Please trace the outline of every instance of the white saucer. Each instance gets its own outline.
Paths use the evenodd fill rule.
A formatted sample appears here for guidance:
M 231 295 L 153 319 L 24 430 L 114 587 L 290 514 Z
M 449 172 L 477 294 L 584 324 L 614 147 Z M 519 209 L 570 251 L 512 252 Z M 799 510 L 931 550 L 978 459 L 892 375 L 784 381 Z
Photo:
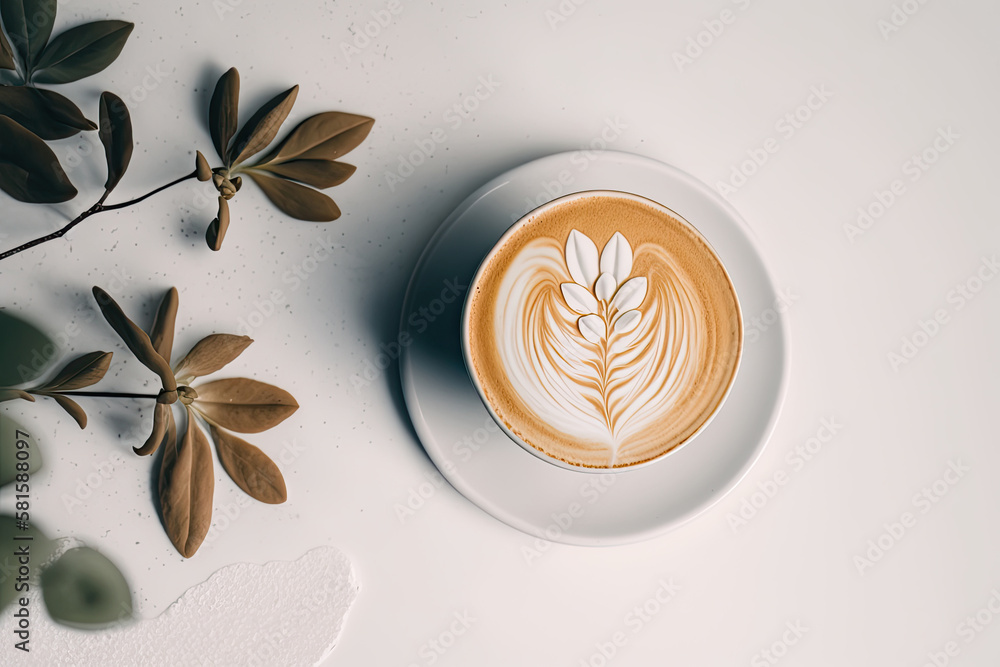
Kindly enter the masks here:
M 406 404 L 421 443 L 444 477 L 463 495 L 497 519 L 531 535 L 567 544 L 608 545 L 628 543 L 657 536 L 696 516 L 722 498 L 746 474 L 763 449 L 777 419 L 787 376 L 786 322 L 781 316 L 764 331 L 747 337 L 741 366 L 729 397 L 713 421 L 694 441 L 649 467 L 604 475 L 562 469 L 526 452 L 499 429 L 480 400 L 464 366 L 459 336 L 464 292 L 455 298 L 455 285 L 467 286 L 483 257 L 516 219 L 535 207 L 569 192 L 603 189 L 635 193 L 661 203 L 684 217 L 706 237 L 722 260 L 737 289 L 745 324 L 766 312 L 770 318 L 778 296 L 748 228 L 735 210 L 702 182 L 666 164 L 624 152 L 579 152 L 558 154 L 532 161 L 497 177 L 468 197 L 442 224 L 418 262 L 405 299 L 401 327 L 401 377 Z

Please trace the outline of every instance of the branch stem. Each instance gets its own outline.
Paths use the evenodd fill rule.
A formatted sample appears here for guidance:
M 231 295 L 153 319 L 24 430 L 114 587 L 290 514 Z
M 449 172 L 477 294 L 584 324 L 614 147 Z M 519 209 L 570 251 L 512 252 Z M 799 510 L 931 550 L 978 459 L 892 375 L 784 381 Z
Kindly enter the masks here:
M 56 393 L 67 396 L 82 396 L 93 397 L 116 398 L 149 399 L 155 399 L 159 396 L 155 394 L 124 393 L 120 392 L 97 392 L 75 391 L 70 391 L 60 392 L 56 391 L 51 393 Z

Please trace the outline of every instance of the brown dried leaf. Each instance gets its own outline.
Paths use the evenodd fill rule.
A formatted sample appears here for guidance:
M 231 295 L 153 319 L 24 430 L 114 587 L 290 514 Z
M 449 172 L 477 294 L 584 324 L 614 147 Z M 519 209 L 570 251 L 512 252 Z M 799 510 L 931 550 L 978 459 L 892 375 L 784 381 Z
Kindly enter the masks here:
M 203 541 L 210 527 L 213 506 L 214 474 L 210 445 L 202 429 L 196 424 L 194 415 L 189 408 L 187 418 L 187 429 L 181 442 L 164 442 L 159 482 L 159 497 L 163 521 L 168 535 L 178 552 L 186 558 L 192 557 Z
M 16 65 L 15 60 L 13 55 L 13 51 L 7 39 L 2 30 L 0 30 L 0 69 L 9 70 L 16 70 Z
M 206 182 L 212 179 L 213 172 L 207 160 L 201 152 L 197 150 L 196 155 L 196 172 L 198 180 L 202 182 Z
M 227 159 L 229 144 L 238 127 L 238 103 L 240 84 L 239 74 L 236 68 L 230 68 L 219 80 L 211 98 L 209 110 L 209 127 L 214 145 L 220 158 L 230 164 Z
M 225 198 L 220 196 L 219 198 L 219 206 L 218 217 L 212 221 L 206 231 L 206 241 L 210 249 L 217 252 L 221 249 L 230 221 L 230 215 L 228 202 Z
M 31 402 L 35 402 L 35 398 L 23 390 L 6 388 L 0 388 L 0 403 L 11 400 L 22 399 Z
M 340 184 L 347 180 L 356 170 L 355 166 L 345 163 L 328 160 L 292 160 L 287 162 L 273 163 L 264 165 L 258 168 L 284 178 L 300 182 L 321 189 L 332 187 Z
M 77 422 L 81 429 L 85 429 L 87 422 L 87 417 L 85 411 L 74 401 L 68 397 L 57 393 L 50 394 L 46 393 L 39 394 L 44 395 L 55 400 L 60 407 L 61 407 Z
M 236 484 L 250 496 L 264 503 L 273 504 L 283 503 L 287 498 L 287 490 L 282 474 L 276 465 L 262 450 L 234 435 L 212 425 L 211 434 L 216 444 L 216 450 L 223 467 Z
M 171 287 L 165 294 L 160 303 L 150 331 L 150 340 L 157 353 L 169 364 L 172 353 L 172 348 L 174 337 L 176 317 L 179 299 L 176 287 Z
M 298 85 L 276 96 L 264 105 L 248 120 L 234 140 L 228 156 L 228 165 L 238 165 L 264 149 L 273 141 L 292 108 L 297 97 Z
M 95 384 L 103 378 L 110 365 L 112 353 L 97 351 L 82 356 L 68 363 L 54 378 L 38 389 L 39 393 L 55 391 L 69 391 L 81 389 Z
M 335 160 L 353 150 L 366 138 L 373 126 L 374 120 L 368 117 L 340 112 L 325 112 L 313 116 L 300 123 L 283 141 L 277 149 L 260 163 L 284 162 L 294 159 L 316 159 Z
M 240 336 L 228 334 L 212 334 L 199 341 L 177 366 L 176 377 L 189 378 L 201 377 L 216 372 L 235 359 L 254 341 L 247 336 Z
M 168 362 L 156 351 L 148 335 L 126 316 L 112 297 L 99 287 L 94 286 L 93 293 L 105 318 L 143 365 L 150 369 L 160 377 L 163 388 L 170 392 L 176 390 L 177 385 Z
M 277 387 L 248 378 L 232 378 L 220 380 L 197 386 L 198 398 L 192 405 L 213 422 L 224 428 L 240 433 L 257 433 L 273 427 L 285 420 L 298 408 L 298 404 L 289 393 Z
M 256 171 L 248 171 L 247 173 L 261 189 L 271 202 L 286 214 L 296 219 L 315 222 L 327 222 L 338 219 L 341 214 L 340 209 L 330 197 L 314 189 L 277 177 L 268 176 Z
M 152 455 L 163 443 L 176 442 L 176 426 L 170 404 L 156 403 L 153 415 L 153 431 L 141 448 L 133 447 L 134 452 L 141 456 Z

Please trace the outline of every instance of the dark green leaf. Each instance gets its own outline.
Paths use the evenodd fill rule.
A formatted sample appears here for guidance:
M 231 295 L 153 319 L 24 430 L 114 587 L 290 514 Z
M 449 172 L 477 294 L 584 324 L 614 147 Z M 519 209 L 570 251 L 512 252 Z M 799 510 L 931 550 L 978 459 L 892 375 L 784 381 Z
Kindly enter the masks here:
M 0 309 L 0 340 L 3 344 L 0 348 L 0 387 L 9 387 L 32 381 L 41 375 L 48 367 L 56 356 L 57 348 L 51 339 L 32 324 L 14 315 L 9 311 Z
M 99 135 L 105 150 L 108 171 L 108 175 L 105 187 L 106 192 L 110 192 L 120 181 L 127 169 L 133 152 L 133 141 L 131 120 L 127 106 L 119 97 L 109 92 L 103 92 L 100 99 L 99 120 L 100 124 Z
M 287 162 L 269 163 L 257 168 L 287 179 L 298 181 L 317 188 L 323 189 L 339 185 L 348 179 L 356 170 L 355 166 L 345 163 L 328 160 L 292 160 Z
M 374 123 L 373 119 L 368 117 L 338 112 L 326 112 L 312 116 L 301 123 L 283 140 L 278 148 L 260 163 L 282 162 L 294 159 L 319 160 L 335 160 L 354 149 L 367 137 Z
M 35 440 L 24 427 L 4 412 L 0 412 L 0 487 L 15 481 L 18 472 L 26 472 L 31 475 L 42 467 L 42 457 Z M 19 460 L 27 464 L 27 471 L 17 471 L 17 464 Z M 17 455 L 18 451 L 27 452 L 27 459 L 22 452 L 20 460 Z
M 132 596 L 128 584 L 119 569 L 107 557 L 88 547 L 77 547 L 67 551 L 42 572 L 40 580 L 46 609 L 53 620 L 72 627 L 95 628 L 131 618 L 132 614 Z
M 116 20 L 108 20 L 89 23 L 72 28 L 55 37 L 40 56 L 32 80 L 39 83 L 65 83 L 79 80 L 97 73 L 105 69 L 118 57 L 134 27 L 132 23 Z
M 178 292 L 175 287 L 171 287 L 165 294 L 159 306 L 150 331 L 150 338 L 155 350 L 163 359 L 169 363 L 172 353 L 172 348 L 174 337 L 175 323 L 178 306 Z
M 11 46 L 2 30 L 0 30 L 0 69 L 11 70 L 16 70 L 16 64 Z
M 66 138 L 77 134 L 81 131 L 91 131 L 98 127 L 86 118 L 75 104 L 65 97 L 52 91 L 23 86 L 2 86 L 0 90 L 0 114 L 9 117 L 42 139 L 48 141 Z
M 71 391 L 81 389 L 93 385 L 102 379 L 108 370 L 113 353 L 97 351 L 86 354 L 68 363 L 54 378 L 37 390 L 41 392 L 60 391 Z
M 234 435 L 212 425 L 211 434 L 215 442 L 220 462 L 233 481 L 250 496 L 262 502 L 270 504 L 279 504 L 285 502 L 287 495 L 286 485 L 279 468 L 262 450 Z
M 278 133 L 282 124 L 289 114 L 297 96 L 298 85 L 276 96 L 260 108 L 243 127 L 235 138 L 229 153 L 228 165 L 236 165 L 242 163 L 268 146 Z
M 13 46 L 25 67 L 31 70 L 49 39 L 55 19 L 57 8 L 57 0 L 0 0 L 0 14 Z
M 209 247 L 214 251 L 220 251 L 230 222 L 230 215 L 228 203 L 225 197 L 218 197 L 219 207 L 218 217 L 212 221 L 206 231 L 206 240 Z
M 0 188 L 13 198 L 26 203 L 58 203 L 67 201 L 76 196 L 77 190 L 70 182 L 52 150 L 38 137 L 8 117 L 0 115 Z
M 338 219 L 341 213 L 335 202 L 324 194 L 313 189 L 281 178 L 268 176 L 255 171 L 247 171 L 248 175 L 254 180 L 268 198 L 282 211 L 294 218 L 307 221 L 320 222 L 326 222 Z
M 15 598 L 24 596 L 23 590 L 18 592 L 19 561 L 12 545 L 21 544 L 30 545 L 30 558 L 27 565 L 29 569 L 28 578 L 29 582 L 34 583 L 43 564 L 51 557 L 56 545 L 51 541 L 31 521 L 26 530 L 20 528 L 14 516 L 0 513 L 0 544 L 5 546 L 0 552 L 0 611 Z
M 148 335 L 127 317 L 112 297 L 99 287 L 94 286 L 93 293 L 104 316 L 108 322 L 142 364 L 154 372 L 160 377 L 163 388 L 169 391 L 175 391 L 177 387 L 172 370 L 169 365 L 159 354 L 153 346 Z
M 70 398 L 61 394 L 55 393 L 56 394 L 43 393 L 39 394 L 46 396 L 55 400 L 57 404 L 71 416 L 77 423 L 82 430 L 87 426 L 87 417 L 85 411 L 74 401 Z
M 223 161 L 227 161 L 229 144 L 238 127 L 238 102 L 240 83 L 238 71 L 232 67 L 219 79 L 210 102 L 209 115 L 209 127 L 213 142 L 219 156 Z

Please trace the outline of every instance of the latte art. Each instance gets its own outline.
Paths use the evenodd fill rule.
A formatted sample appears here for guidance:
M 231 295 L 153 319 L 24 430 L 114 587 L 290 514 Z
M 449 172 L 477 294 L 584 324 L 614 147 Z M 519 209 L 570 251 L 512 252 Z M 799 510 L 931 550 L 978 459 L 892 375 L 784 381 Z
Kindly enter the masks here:
M 473 282 L 465 317 L 466 361 L 485 401 L 499 422 L 524 445 L 571 466 L 600 469 L 629 467 L 655 459 L 690 439 L 714 415 L 730 387 L 738 365 L 742 343 L 742 322 L 734 289 L 715 252 L 691 226 L 653 202 L 625 193 L 604 192 L 575 195 L 543 207 L 513 228 L 486 259 Z

